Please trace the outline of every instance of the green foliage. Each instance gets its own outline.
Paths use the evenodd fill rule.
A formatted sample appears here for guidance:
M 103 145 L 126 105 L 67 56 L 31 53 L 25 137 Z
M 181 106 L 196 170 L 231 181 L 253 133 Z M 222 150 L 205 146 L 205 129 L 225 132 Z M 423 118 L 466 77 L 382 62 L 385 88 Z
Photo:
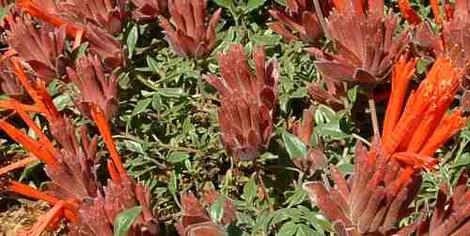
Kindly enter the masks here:
M 117 215 L 114 221 L 114 236 L 126 236 L 131 227 L 134 222 L 140 215 L 142 211 L 142 207 L 141 206 L 137 206 L 126 210 L 122 212 Z

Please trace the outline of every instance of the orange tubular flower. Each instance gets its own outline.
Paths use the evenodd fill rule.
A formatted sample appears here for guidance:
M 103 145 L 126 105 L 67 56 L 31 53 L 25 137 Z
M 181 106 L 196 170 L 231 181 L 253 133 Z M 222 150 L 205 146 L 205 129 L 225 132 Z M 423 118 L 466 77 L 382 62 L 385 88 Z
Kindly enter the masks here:
M 34 17 L 42 20 L 52 25 L 57 28 L 64 27 L 68 36 L 74 38 L 80 35 L 83 30 L 81 27 L 71 22 L 65 20 L 60 17 L 54 13 L 45 11 L 42 7 L 37 5 L 31 0 L 17 0 L 17 6 L 25 11 L 30 15 Z
M 306 183 L 304 187 L 309 194 L 312 200 L 329 219 L 335 223 L 335 229 L 339 235 L 409 235 L 407 230 L 417 230 L 406 227 L 400 230 L 396 228 L 397 223 L 402 219 L 410 214 L 409 208 L 411 203 L 418 193 L 422 180 L 421 169 L 433 169 L 438 162 L 433 156 L 437 149 L 441 146 L 465 125 L 465 121 L 460 110 L 446 114 L 457 92 L 461 76 L 461 69 L 454 67 L 450 59 L 442 57 L 438 58 L 418 88 L 406 99 L 408 85 L 415 70 L 416 61 L 412 60 L 408 61 L 402 56 L 394 67 L 392 75 L 392 89 L 386 112 L 382 136 L 369 151 L 360 144 L 357 146 L 356 153 L 354 177 L 346 180 L 336 167 L 332 167 L 332 179 L 336 186 L 330 187 L 318 182 Z M 450 231 L 457 229 L 460 222 L 468 218 L 468 214 L 457 215 L 443 214 L 448 224 L 442 226 L 431 223 L 431 229 L 438 226 L 443 233 L 435 235 L 450 235 Z M 467 206 L 459 208 L 459 213 L 469 210 Z M 449 207 L 449 212 L 454 211 Z M 428 226 L 423 224 L 419 227 Z
M 440 13 L 440 9 L 439 5 L 438 0 L 430 0 L 431 9 L 433 13 L 434 17 L 435 20 L 438 25 L 442 24 L 442 19 Z
M 130 234 L 143 233 L 149 232 L 154 235 L 158 230 L 155 219 L 149 208 L 149 191 L 145 187 L 133 182 L 129 177 L 123 166 L 112 137 L 106 116 L 96 104 L 92 105 L 91 113 L 110 153 L 111 159 L 108 163 L 109 174 L 112 179 L 106 187 L 101 186 L 94 172 L 98 163 L 97 152 L 97 138 L 89 139 L 85 129 L 80 130 L 80 141 L 77 137 L 75 127 L 70 120 L 60 114 L 54 104 L 45 87 L 44 81 L 38 79 L 34 81 L 28 78 L 17 60 L 12 60 L 14 72 L 32 99 L 39 114 L 46 118 L 54 143 L 43 133 L 41 128 L 30 118 L 30 114 L 24 109 L 26 105 L 12 99 L 7 101 L 4 108 L 12 110 L 35 132 L 38 138 L 34 139 L 19 130 L 4 119 L 0 119 L 0 128 L 15 141 L 23 146 L 29 153 L 45 163 L 45 171 L 50 180 L 47 186 L 50 194 L 44 193 L 27 185 L 13 181 L 4 181 L 1 185 L 4 190 L 47 202 L 53 205 L 52 209 L 33 226 L 27 235 L 39 235 L 45 230 L 54 226 L 65 216 L 72 235 L 100 235 L 109 236 L 113 235 L 113 222 L 117 214 L 131 207 L 139 205 L 143 207 L 143 212 L 132 228 Z M 35 159 L 27 158 L 0 169 L 0 175 L 4 175 L 9 171 L 23 167 Z
M 421 19 L 413 8 L 412 8 L 410 3 L 409 0 L 398 0 L 398 5 L 402 13 L 404 18 L 409 22 L 414 25 L 418 25 L 422 21 Z
M 93 118 L 96 123 L 99 130 L 110 153 L 110 156 L 117 171 L 120 175 L 121 176 L 127 176 L 127 173 L 122 164 L 121 158 L 118 152 L 115 144 L 113 140 L 111 132 L 108 124 L 108 120 L 106 116 L 101 109 L 97 106 L 92 106 L 91 112 Z M 116 171 L 112 171 L 113 174 Z
M 461 76 L 461 70 L 455 69 L 449 59 L 443 58 L 438 58 L 426 77 L 417 90 L 412 93 L 409 98 L 403 111 L 394 107 L 403 103 L 405 94 L 405 90 L 412 75 L 414 62 L 405 63 L 403 57 L 396 65 L 392 80 L 392 90 L 385 118 L 381 147 L 386 157 L 398 152 L 407 152 L 430 156 L 446 141 L 457 132 L 465 125 L 465 119 L 463 118 L 460 110 L 455 111 L 451 114 L 445 114 L 452 101 L 457 92 Z

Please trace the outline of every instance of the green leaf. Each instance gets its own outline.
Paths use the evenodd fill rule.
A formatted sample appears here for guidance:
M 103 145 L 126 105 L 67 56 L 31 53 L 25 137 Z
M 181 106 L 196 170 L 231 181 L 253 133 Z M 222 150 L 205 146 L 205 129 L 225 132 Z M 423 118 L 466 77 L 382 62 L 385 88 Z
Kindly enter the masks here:
M 464 153 L 461 155 L 456 157 L 456 158 L 452 166 L 454 167 L 463 166 L 468 166 L 470 163 L 470 153 Z
M 277 235 L 280 236 L 291 236 L 296 234 L 298 229 L 297 225 L 293 222 L 288 222 L 284 224 L 283 224 Z
M 245 184 L 243 192 L 243 197 L 248 204 L 251 204 L 254 200 L 256 196 L 257 191 L 257 187 L 255 182 L 254 177 L 251 177 L 249 181 Z
M 136 153 L 145 154 L 147 153 L 145 151 L 141 144 L 135 141 L 131 140 L 124 140 L 123 142 L 126 147 L 126 149 Z
M 357 98 L 358 90 L 359 90 L 359 86 L 354 86 L 353 88 L 348 90 L 347 95 L 350 102 L 354 104 L 356 102 Z
M 221 220 L 224 214 L 224 209 L 225 197 L 221 195 L 220 195 L 216 201 L 211 205 L 210 210 L 210 216 L 212 220 L 219 223 Z
M 190 155 L 188 153 L 182 152 L 173 152 L 166 158 L 166 162 L 167 161 L 171 163 L 179 163 L 184 161 L 188 159 L 189 159 Z
M 151 98 L 144 98 L 146 99 L 139 100 L 135 106 L 133 111 L 132 112 L 132 116 L 138 115 L 139 114 L 143 112 L 151 103 L 153 99 Z
M 305 158 L 307 155 L 307 148 L 306 146 L 300 139 L 293 135 L 283 130 L 282 134 L 282 138 L 286 147 L 287 153 L 288 151 L 289 156 L 292 160 L 301 158 Z
M 152 71 L 158 74 L 159 69 L 158 68 L 158 64 L 157 64 L 158 62 L 153 58 L 149 56 L 148 57 L 147 55 L 146 60 L 147 65 L 151 70 Z
M 67 94 L 61 94 L 63 95 L 58 96 L 53 99 L 53 101 L 58 110 L 61 111 L 66 108 L 68 104 L 72 101 L 71 97 Z
M 141 206 L 137 206 L 126 210 L 122 212 L 117 215 L 114 221 L 114 236 L 126 236 L 131 227 L 133 223 L 141 213 L 142 212 L 142 208 Z
M 0 10 L 0 21 L 2 21 L 3 22 L 6 15 L 8 15 L 8 14 L 10 10 L 14 5 L 13 3 L 12 3 L 4 7 L 1 7 Z
M 325 234 L 318 232 L 314 230 L 308 226 L 304 224 L 298 224 L 297 227 L 297 232 L 296 236 L 320 236 Z
M 178 97 L 187 96 L 187 95 L 183 89 L 181 88 L 159 88 L 157 92 L 161 95 L 167 97 Z
M 169 183 L 168 184 L 168 188 L 171 194 L 176 198 L 177 188 L 177 177 L 175 171 L 172 171 L 170 177 Z
M 138 38 L 138 32 L 137 25 L 134 25 L 130 31 L 126 41 L 128 49 L 129 57 L 131 59 L 134 52 Z
M 421 58 L 417 61 L 416 66 L 417 69 L 415 70 L 419 73 L 417 74 L 424 74 L 426 72 L 427 68 L 432 62 L 426 59 L 422 58 Z
M 290 208 L 293 206 L 301 204 L 306 198 L 307 197 L 307 193 L 301 188 L 296 188 L 293 195 L 290 196 L 286 201 L 289 205 L 286 207 Z
M 259 7 L 263 6 L 266 0 L 248 0 L 246 8 L 246 13 L 248 13 L 259 8 Z
M 214 0 L 215 3 L 220 6 L 226 8 L 231 8 L 234 4 L 233 5 L 233 0 Z

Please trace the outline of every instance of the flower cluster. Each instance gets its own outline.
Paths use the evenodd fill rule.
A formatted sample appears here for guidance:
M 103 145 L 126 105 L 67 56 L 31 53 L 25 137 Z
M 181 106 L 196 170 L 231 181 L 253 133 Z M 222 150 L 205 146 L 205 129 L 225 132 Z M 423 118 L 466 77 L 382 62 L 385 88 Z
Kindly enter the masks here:
M 277 86 L 278 76 L 277 61 L 271 61 L 266 64 L 264 50 L 260 48 L 254 50 L 253 56 L 256 72 L 252 73 L 247 62 L 243 47 L 238 44 L 234 44 L 226 54 L 220 54 L 218 59 L 222 77 L 218 78 L 213 75 L 208 76 L 207 79 L 211 85 L 215 87 L 220 94 L 221 105 L 219 109 L 219 119 L 222 135 L 222 140 L 227 149 L 240 160 L 253 160 L 257 155 L 259 151 L 267 146 L 272 133 L 274 108 L 277 102 Z
M 425 169 L 430 170 L 439 162 L 432 157 L 436 150 L 440 147 L 465 125 L 465 119 L 459 109 L 447 115 L 446 113 L 457 92 L 461 76 L 461 70 L 454 67 L 448 58 L 438 58 L 424 80 L 416 90 L 405 100 L 410 81 L 415 71 L 415 60 L 406 61 L 403 56 L 394 67 L 392 78 L 392 89 L 383 125 L 382 137 L 377 140 L 369 152 L 361 145 L 357 146 L 354 174 L 352 181 L 345 180 L 337 169 L 332 168 L 332 176 L 335 183 L 334 189 L 317 182 L 305 184 L 305 188 L 310 194 L 311 198 L 319 207 L 335 224 L 335 229 L 340 233 L 347 235 L 374 233 L 388 234 L 397 233 L 396 223 L 410 213 L 409 209 L 411 201 L 415 198 L 420 185 L 421 177 L 420 172 Z
M 106 186 L 101 186 L 97 178 L 96 170 L 99 159 L 97 146 L 98 138 L 89 139 L 87 130 L 84 126 L 79 130 L 80 140 L 76 135 L 77 131 L 70 119 L 60 114 L 47 92 L 44 81 L 40 79 L 33 81 L 29 80 L 17 59 L 13 59 L 12 63 L 14 72 L 34 104 L 25 104 L 13 99 L 4 104 L 3 108 L 14 111 L 35 134 L 38 138 L 34 139 L 3 118 L 0 122 L 0 129 L 30 153 L 31 157 L 16 162 L 0 169 L 0 174 L 5 174 L 12 170 L 23 167 L 29 163 L 39 160 L 45 163 L 45 170 L 50 180 L 47 186 L 47 193 L 13 180 L 3 180 L 2 185 L 4 190 L 47 202 L 54 206 L 28 231 L 28 235 L 38 235 L 47 228 L 53 227 L 63 218 L 69 222 L 71 233 L 78 235 L 113 235 L 113 224 L 117 214 L 127 209 L 140 205 L 143 210 L 141 215 L 131 229 L 132 232 L 141 233 L 148 231 L 153 234 L 157 234 L 158 228 L 155 218 L 150 210 L 149 193 L 145 187 L 134 182 L 127 174 L 113 140 L 106 116 L 99 106 L 91 103 L 91 117 L 95 121 L 99 131 L 108 149 L 110 157 L 107 163 L 108 173 L 111 178 Z M 48 122 L 51 135 L 51 140 L 30 117 L 34 113 L 43 116 Z M 28 106 L 35 108 L 27 110 Z

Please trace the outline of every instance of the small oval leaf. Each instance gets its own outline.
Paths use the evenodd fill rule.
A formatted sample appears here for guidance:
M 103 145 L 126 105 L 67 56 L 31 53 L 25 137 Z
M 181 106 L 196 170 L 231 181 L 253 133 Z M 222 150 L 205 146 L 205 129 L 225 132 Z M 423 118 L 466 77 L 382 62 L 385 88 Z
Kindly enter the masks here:
M 137 206 L 126 210 L 122 212 L 117 215 L 114 221 L 114 236 L 126 236 L 131 227 L 133 223 L 141 213 L 142 212 L 142 208 L 141 206 Z

